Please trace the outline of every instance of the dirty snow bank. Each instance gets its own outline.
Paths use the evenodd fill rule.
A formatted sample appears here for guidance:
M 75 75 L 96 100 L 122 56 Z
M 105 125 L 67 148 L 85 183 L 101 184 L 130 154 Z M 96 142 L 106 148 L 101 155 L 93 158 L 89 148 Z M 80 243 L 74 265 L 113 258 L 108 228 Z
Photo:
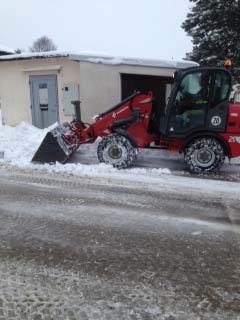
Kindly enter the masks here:
M 15 52 L 15 50 L 4 45 L 0 44 L 0 51 L 5 53 L 8 54 L 6 53 L 10 54 L 14 54 Z
M 114 176 L 123 177 L 129 179 L 133 178 L 134 175 L 143 175 L 158 176 L 164 174 L 170 174 L 170 169 L 158 169 L 132 168 L 120 171 L 109 165 L 103 164 L 92 164 L 92 165 L 77 163 L 68 163 L 63 165 L 57 162 L 55 165 L 43 164 L 32 164 L 31 160 L 33 156 L 47 132 L 55 126 L 56 124 L 46 129 L 42 130 L 32 126 L 24 122 L 23 122 L 15 127 L 5 126 L 1 126 L 0 133 L 0 152 L 4 152 L 4 158 L 0 160 L 4 164 L 8 164 L 22 168 L 28 168 L 38 170 L 44 169 L 50 172 L 68 173 L 75 175 L 98 176 L 105 176 L 110 177 Z
M 189 177 L 173 176 L 168 168 L 139 168 L 135 167 L 124 170 L 118 170 L 109 165 L 98 163 L 96 157 L 96 150 L 89 145 L 83 146 L 80 149 L 77 156 L 72 158 L 70 163 L 64 164 L 56 163 L 55 165 L 43 164 L 32 164 L 31 160 L 33 156 L 47 132 L 55 126 L 56 124 L 47 129 L 42 130 L 23 122 L 15 127 L 10 127 L 3 124 L 0 128 L 0 155 L 4 153 L 4 157 L 0 160 L 0 164 L 12 165 L 22 169 L 29 169 L 42 172 L 46 171 L 50 173 L 66 173 L 71 175 L 80 176 L 103 178 L 104 183 L 113 184 L 118 181 L 123 181 L 121 182 L 130 186 L 132 182 L 136 186 L 151 188 L 172 192 L 183 192 L 187 194 L 195 192 L 199 195 L 203 194 L 223 196 L 227 195 L 229 200 L 231 198 L 240 199 L 240 183 L 213 180 L 207 179 L 193 179 Z M 86 159 L 87 152 L 87 164 L 83 164 L 84 154 Z M 93 165 L 88 163 L 92 163 L 92 159 L 94 159 Z
M 22 121 L 17 127 L 13 127 L 2 125 L 0 131 L 0 151 L 4 152 L 4 157 L 3 162 L 18 166 L 23 168 L 29 166 L 32 158 L 37 148 L 49 129 L 40 130 Z

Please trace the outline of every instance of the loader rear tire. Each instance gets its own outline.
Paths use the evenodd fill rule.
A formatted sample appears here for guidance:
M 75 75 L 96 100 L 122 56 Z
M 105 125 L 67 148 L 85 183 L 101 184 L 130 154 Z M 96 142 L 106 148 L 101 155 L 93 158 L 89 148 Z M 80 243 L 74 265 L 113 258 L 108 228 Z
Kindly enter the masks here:
M 110 164 L 114 167 L 121 169 L 127 168 L 133 161 L 136 157 L 136 153 L 135 149 L 130 141 L 125 137 L 121 135 L 117 134 L 113 134 L 103 138 L 100 142 L 97 149 L 97 153 L 99 161 L 99 162 L 103 163 Z
M 225 159 L 225 154 L 223 145 L 216 139 L 211 137 L 202 137 L 192 141 L 189 145 L 185 148 L 184 153 L 186 165 L 188 170 L 193 173 L 208 173 L 215 172 L 219 171 L 224 163 Z

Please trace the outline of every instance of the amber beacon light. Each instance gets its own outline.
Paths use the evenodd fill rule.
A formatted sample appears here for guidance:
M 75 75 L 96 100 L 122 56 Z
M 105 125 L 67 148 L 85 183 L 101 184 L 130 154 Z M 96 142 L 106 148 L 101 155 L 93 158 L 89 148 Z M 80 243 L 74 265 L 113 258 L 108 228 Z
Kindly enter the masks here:
M 232 61 L 229 59 L 224 62 L 224 67 L 229 68 L 233 67 L 232 66 Z

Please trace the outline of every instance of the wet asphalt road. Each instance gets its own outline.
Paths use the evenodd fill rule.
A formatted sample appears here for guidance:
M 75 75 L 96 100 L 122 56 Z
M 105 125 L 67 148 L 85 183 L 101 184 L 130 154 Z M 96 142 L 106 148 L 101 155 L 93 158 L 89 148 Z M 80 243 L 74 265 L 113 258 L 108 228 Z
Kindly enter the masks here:
M 163 190 L 151 190 L 140 184 L 105 181 L 95 178 L 81 178 L 43 173 L 41 174 L 2 169 L 0 176 L 0 320 L 15 319 L 37 320 L 42 319 L 117 319 L 136 320 L 162 319 L 166 320 L 183 319 L 235 319 L 240 319 L 240 202 L 215 196 L 191 194 L 187 195 L 181 190 L 172 194 Z
M 174 174 L 178 176 L 186 176 L 191 177 L 191 173 L 187 172 L 183 156 L 176 153 L 171 153 L 167 151 L 162 150 L 150 149 L 139 149 L 137 160 L 133 162 L 131 167 L 136 168 L 168 168 Z M 240 182 L 240 158 L 236 159 L 232 159 L 230 163 L 227 157 L 223 166 L 219 172 L 211 175 L 211 179 L 221 180 L 228 181 Z M 79 150 L 73 155 L 69 162 L 86 164 L 86 165 L 99 163 L 97 156 L 97 147 L 98 143 L 93 144 L 88 144 L 80 146 Z M 208 178 L 208 176 L 201 175 L 200 178 Z

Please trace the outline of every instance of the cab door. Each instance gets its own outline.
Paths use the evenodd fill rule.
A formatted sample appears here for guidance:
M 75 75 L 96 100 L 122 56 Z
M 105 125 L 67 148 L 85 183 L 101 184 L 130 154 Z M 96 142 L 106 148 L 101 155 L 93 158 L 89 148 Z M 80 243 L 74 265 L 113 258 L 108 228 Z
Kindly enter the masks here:
M 206 120 L 211 99 L 211 91 L 213 80 L 214 74 L 212 71 L 205 69 L 201 70 L 198 70 L 188 73 L 184 76 L 179 84 L 178 89 L 175 95 L 171 108 L 168 127 L 169 133 L 172 135 L 184 135 L 189 132 L 193 131 L 198 130 L 205 127 Z
M 206 129 L 211 131 L 220 132 L 225 132 L 227 124 L 228 117 L 229 103 L 229 98 L 232 85 L 232 79 L 230 74 L 224 70 L 219 70 L 215 72 L 213 88 L 209 107 L 207 115 L 206 124 Z
M 167 119 L 166 134 L 172 136 L 185 136 L 197 131 L 208 130 L 219 132 L 223 132 L 225 131 L 228 112 L 228 102 L 231 86 L 231 74 L 226 70 L 222 69 L 202 68 L 198 68 L 198 69 L 187 72 L 181 77 L 173 93 L 168 110 Z

